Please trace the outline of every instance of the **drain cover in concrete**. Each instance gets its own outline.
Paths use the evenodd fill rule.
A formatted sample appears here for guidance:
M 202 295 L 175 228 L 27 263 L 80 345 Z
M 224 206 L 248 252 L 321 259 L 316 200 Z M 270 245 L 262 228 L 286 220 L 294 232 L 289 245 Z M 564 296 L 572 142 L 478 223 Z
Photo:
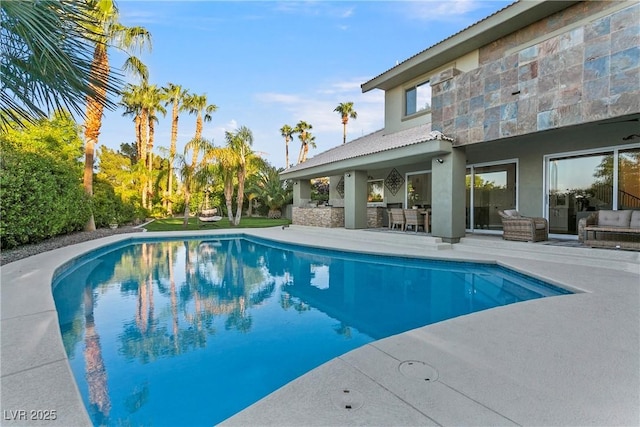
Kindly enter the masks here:
M 438 380 L 438 373 L 435 368 L 423 362 L 419 361 L 414 361 L 410 360 L 408 361 L 404 361 L 399 365 L 399 369 L 401 373 L 405 376 L 409 378 L 418 379 L 427 382 L 432 382 Z
M 352 389 L 344 388 L 331 393 L 331 401 L 337 408 L 349 411 L 358 409 L 363 406 L 364 402 L 364 398 L 361 393 Z

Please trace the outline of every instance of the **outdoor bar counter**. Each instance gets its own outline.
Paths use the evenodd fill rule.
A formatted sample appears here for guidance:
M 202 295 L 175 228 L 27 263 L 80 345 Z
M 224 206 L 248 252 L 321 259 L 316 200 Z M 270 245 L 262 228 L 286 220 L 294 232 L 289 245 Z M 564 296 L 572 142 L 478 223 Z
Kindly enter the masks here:
M 316 206 L 312 207 L 292 207 L 292 223 L 295 225 L 301 225 L 331 228 L 337 228 L 344 227 L 344 208 L 332 206 Z M 379 228 L 387 225 L 384 219 L 386 207 L 367 207 L 367 224 L 368 228 Z

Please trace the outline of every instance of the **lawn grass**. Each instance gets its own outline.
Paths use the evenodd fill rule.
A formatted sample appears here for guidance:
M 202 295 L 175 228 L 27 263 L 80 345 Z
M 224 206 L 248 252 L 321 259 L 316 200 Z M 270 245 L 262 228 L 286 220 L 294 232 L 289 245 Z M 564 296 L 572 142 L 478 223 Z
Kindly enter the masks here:
M 170 218 L 158 219 L 144 226 L 147 231 L 170 231 L 201 230 L 228 229 L 235 230 L 243 228 L 261 228 L 272 227 L 291 224 L 289 220 L 285 218 L 279 219 L 271 219 L 259 217 L 242 218 L 238 227 L 231 226 L 229 221 L 226 217 L 217 222 L 199 224 L 197 218 L 190 218 L 188 224 L 187 228 L 183 228 L 183 218 L 179 217 L 177 218 Z

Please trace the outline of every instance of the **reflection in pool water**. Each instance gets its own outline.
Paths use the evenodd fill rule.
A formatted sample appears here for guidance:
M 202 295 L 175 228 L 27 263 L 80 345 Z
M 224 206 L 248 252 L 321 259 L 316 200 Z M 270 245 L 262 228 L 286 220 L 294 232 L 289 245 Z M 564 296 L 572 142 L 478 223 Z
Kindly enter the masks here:
M 453 317 L 506 304 L 568 292 L 492 265 L 370 256 L 285 245 L 254 238 L 231 236 L 217 240 L 151 241 L 104 250 L 78 261 L 54 280 L 54 293 L 63 340 L 77 383 L 94 425 L 210 425 L 220 422 L 297 377 L 327 361 L 371 341 Z

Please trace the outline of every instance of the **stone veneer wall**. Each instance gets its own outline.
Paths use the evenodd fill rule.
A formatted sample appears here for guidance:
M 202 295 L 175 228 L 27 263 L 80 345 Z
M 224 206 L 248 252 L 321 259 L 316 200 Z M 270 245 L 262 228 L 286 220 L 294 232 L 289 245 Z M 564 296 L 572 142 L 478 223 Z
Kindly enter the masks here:
M 432 89 L 432 128 L 455 138 L 457 146 L 541 131 L 640 112 L 640 4 L 636 4 L 512 53 L 508 54 L 509 50 L 584 18 L 609 7 L 607 2 L 595 2 L 580 3 L 533 25 L 529 26 L 487 46 L 480 51 L 481 67 L 466 73 L 453 69 L 447 70 L 431 79 Z
M 319 227 L 332 228 L 344 227 L 344 209 L 340 207 L 322 207 L 314 208 L 292 207 L 292 224 L 297 225 L 315 226 Z M 383 227 L 383 207 L 367 207 L 367 228 L 378 228 Z
M 367 228 L 379 228 L 383 227 L 383 210 L 387 208 L 379 207 L 367 207 Z
M 292 212 L 292 223 L 295 225 L 300 225 L 321 227 L 330 228 L 344 227 L 344 209 L 337 207 L 319 207 L 315 208 L 293 207 Z

